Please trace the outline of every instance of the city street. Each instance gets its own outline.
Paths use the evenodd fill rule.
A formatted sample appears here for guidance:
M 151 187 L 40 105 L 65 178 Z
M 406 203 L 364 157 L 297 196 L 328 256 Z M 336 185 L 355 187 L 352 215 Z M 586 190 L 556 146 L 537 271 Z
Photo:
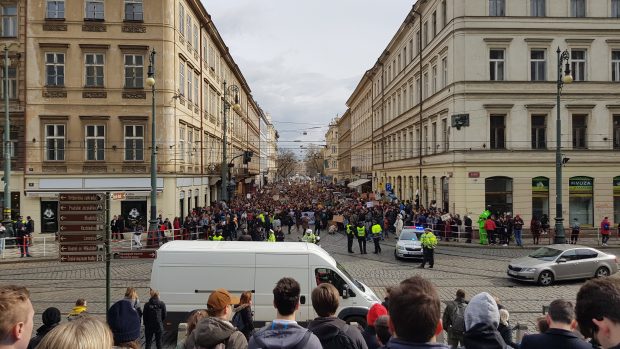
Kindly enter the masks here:
M 354 276 L 373 288 L 380 297 L 384 296 L 386 286 L 393 285 L 410 276 L 421 275 L 432 280 L 438 288 L 443 301 L 451 301 L 457 288 L 465 289 L 468 298 L 481 291 L 487 291 L 498 297 L 501 303 L 511 312 L 511 324 L 525 324 L 532 330 L 536 317 L 541 316 L 542 306 L 557 298 L 574 299 L 582 281 L 562 282 L 547 288 L 511 281 L 505 275 L 506 266 L 510 259 L 527 253 L 530 249 L 480 247 L 476 245 L 462 244 L 440 245 L 436 253 L 435 269 L 418 269 L 419 263 L 412 261 L 395 261 L 393 254 L 393 237 L 383 242 L 383 253 L 379 255 L 369 254 L 363 255 L 346 253 L 346 237 L 340 234 L 332 235 L 322 234 L 321 245 Z M 18 283 L 30 289 L 36 313 L 36 326 L 40 324 L 40 314 L 46 307 L 57 306 L 63 314 L 68 313 L 77 298 L 87 298 L 90 313 L 103 316 L 105 304 L 105 267 L 103 263 L 63 263 L 47 260 L 41 263 L 35 258 L 25 262 L 3 263 L 0 284 Z M 142 302 L 146 302 L 152 262 L 148 260 L 138 261 L 116 261 L 112 261 L 112 301 L 123 298 L 125 286 L 137 287 Z M 620 253 L 620 247 L 605 250 L 610 253 Z M 294 233 L 286 238 L 295 241 L 297 237 Z M 354 248 L 357 252 L 357 243 Z

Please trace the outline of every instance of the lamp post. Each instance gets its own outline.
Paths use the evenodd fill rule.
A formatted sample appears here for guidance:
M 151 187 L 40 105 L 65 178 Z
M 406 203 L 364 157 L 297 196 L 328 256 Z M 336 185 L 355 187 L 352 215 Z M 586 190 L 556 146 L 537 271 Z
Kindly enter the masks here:
M 235 84 L 228 86 L 226 81 L 223 82 L 223 105 L 224 111 L 223 116 L 224 116 L 222 128 L 222 151 L 221 174 L 221 197 L 222 201 L 228 201 L 228 174 L 227 151 L 227 117 L 229 110 L 232 106 L 235 111 L 239 108 L 239 88 Z M 228 101 L 228 97 L 232 94 L 234 94 L 234 104 L 232 104 Z
M 151 183 L 150 206 L 150 218 L 148 232 L 158 232 L 157 211 L 157 159 L 156 136 L 156 124 L 155 101 L 155 74 L 154 70 L 156 50 L 153 48 L 150 53 L 148 70 L 147 74 L 146 85 L 151 87 L 152 97 L 151 114 Z
M 11 165 L 11 149 L 12 147 L 10 139 L 10 116 L 9 109 L 10 105 L 9 100 L 9 77 L 8 79 L 10 62 L 9 55 L 9 45 L 4 45 L 4 77 L 3 82 L 4 86 L 5 118 L 4 132 L 3 136 L 4 154 L 4 195 L 3 216 L 3 220 L 2 222 L 6 229 L 6 233 L 9 238 L 13 235 L 11 209 L 10 181 Z
M 561 141 L 561 112 L 560 105 L 561 93 L 563 85 L 572 83 L 573 79 L 570 69 L 569 60 L 569 54 L 568 49 L 562 52 L 558 46 L 557 53 L 557 95 L 556 108 L 557 112 L 556 125 L 556 204 L 555 231 L 554 244 L 562 244 L 566 241 L 563 222 L 562 187 L 562 164 Z M 562 64 L 566 61 L 564 76 L 562 76 Z

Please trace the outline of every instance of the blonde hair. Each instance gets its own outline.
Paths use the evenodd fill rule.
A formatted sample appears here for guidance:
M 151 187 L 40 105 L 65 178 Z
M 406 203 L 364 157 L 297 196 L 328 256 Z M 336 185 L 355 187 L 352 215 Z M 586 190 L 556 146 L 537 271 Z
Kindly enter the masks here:
M 500 323 L 506 326 L 508 325 L 509 316 L 509 312 L 505 309 L 500 309 L 499 312 L 500 319 Z
M 125 297 L 128 298 L 134 299 L 134 300 L 138 298 L 138 295 L 136 289 L 133 287 L 127 287 L 125 294 Z
M 8 285 L 0 288 L 0 315 L 0 339 L 6 338 L 17 323 L 24 322 L 28 322 L 28 312 L 27 312 L 30 294 L 28 290 L 24 287 L 12 285 Z
M 57 326 L 45 336 L 36 349 L 78 348 L 83 349 L 111 349 L 114 345 L 113 334 L 105 323 L 93 317 L 83 317 L 70 322 L 63 323 Z
M 160 292 L 156 290 L 151 288 L 150 291 L 150 296 L 155 298 L 159 298 Z

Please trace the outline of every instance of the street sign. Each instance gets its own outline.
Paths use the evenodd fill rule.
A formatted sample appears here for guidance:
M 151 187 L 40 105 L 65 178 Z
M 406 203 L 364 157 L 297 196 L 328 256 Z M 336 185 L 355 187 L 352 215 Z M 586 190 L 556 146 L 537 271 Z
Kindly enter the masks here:
M 112 193 L 112 197 L 110 197 L 114 200 L 125 200 L 126 198 L 126 192 L 114 192 L 116 193 Z
M 63 262 L 96 262 L 103 261 L 105 256 L 103 255 L 99 255 L 96 254 L 92 255 L 61 255 L 60 257 L 60 261 Z
M 62 212 L 77 212 L 82 211 L 86 212 L 91 211 L 104 211 L 104 207 L 105 208 L 103 204 L 62 204 L 62 202 L 59 206 L 59 211 Z
M 99 242 L 103 243 L 105 239 L 104 238 L 104 234 L 100 233 L 95 234 L 78 234 L 74 235 L 64 234 L 60 234 L 59 238 L 60 244 L 68 242 L 74 243 L 77 242 Z
M 102 214 L 90 213 L 92 214 L 64 214 L 60 215 L 60 221 L 62 222 L 69 221 L 86 222 L 90 222 L 103 224 L 105 222 L 104 219 L 104 215 Z
M 78 202 L 82 201 L 91 202 L 103 202 L 105 199 L 105 194 L 101 193 L 63 193 L 59 195 L 59 201 L 64 202 Z
M 114 252 L 113 255 L 113 259 L 154 259 L 156 256 L 156 251 L 154 250 L 141 250 L 139 251 L 130 251 Z
M 97 252 L 101 250 L 102 250 L 102 245 L 92 244 L 61 244 L 60 248 L 60 252 L 63 254 L 67 253 L 90 252 Z
M 65 232 L 103 232 L 104 230 L 104 226 L 99 224 L 79 224 L 73 225 L 61 224 L 59 228 L 60 233 Z

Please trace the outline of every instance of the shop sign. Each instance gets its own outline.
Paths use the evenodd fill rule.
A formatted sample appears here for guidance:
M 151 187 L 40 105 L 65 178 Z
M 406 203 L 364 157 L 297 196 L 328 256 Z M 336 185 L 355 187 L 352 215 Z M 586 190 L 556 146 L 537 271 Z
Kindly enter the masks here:
M 619 195 L 620 195 L 620 176 L 616 176 L 618 177 L 614 177 L 613 182 L 613 190 L 614 194 Z
M 549 178 L 545 177 L 536 177 L 532 179 L 532 191 L 535 192 L 549 192 Z
M 593 193 L 593 178 L 589 177 L 581 176 L 583 177 L 571 177 L 569 180 L 569 193 Z

